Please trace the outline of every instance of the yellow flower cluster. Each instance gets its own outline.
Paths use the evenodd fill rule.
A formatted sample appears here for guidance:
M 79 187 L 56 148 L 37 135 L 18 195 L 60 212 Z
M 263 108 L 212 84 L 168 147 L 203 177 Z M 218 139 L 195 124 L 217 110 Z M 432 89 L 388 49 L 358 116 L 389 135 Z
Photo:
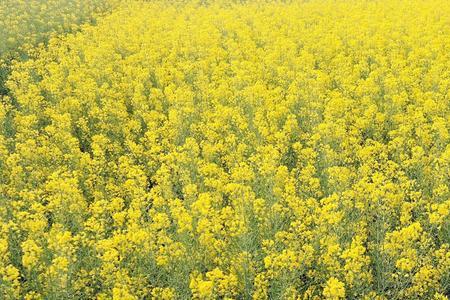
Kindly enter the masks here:
M 450 288 L 450 1 L 434 0 L 191 1 L 166 1 L 128 1 L 78 33 L 54 38 L 32 58 L 14 64 L 7 84 L 12 93 L 0 105 L 0 299 L 433 299 L 449 299 Z M 32 6 L 45 1 L 8 1 L 0 3 L 22 3 L 44 13 L 43 17 L 62 30 L 106 4 L 99 1 L 47 1 L 47 10 Z M 63 11 L 78 7 L 83 13 L 71 14 L 65 22 L 59 10 L 47 18 L 52 3 L 72 2 Z M 19 40 L 36 38 L 32 27 L 0 45 L 11 48 Z
M 52 36 L 66 32 L 76 30 L 81 24 L 94 22 L 97 15 L 110 11 L 119 4 L 122 0 L 2 0 L 0 3 L 0 95 L 6 93 L 5 88 L 3 85 L 9 70 L 11 59 L 19 59 L 24 58 L 28 55 L 28 51 L 32 51 L 34 46 L 40 43 L 45 42 Z

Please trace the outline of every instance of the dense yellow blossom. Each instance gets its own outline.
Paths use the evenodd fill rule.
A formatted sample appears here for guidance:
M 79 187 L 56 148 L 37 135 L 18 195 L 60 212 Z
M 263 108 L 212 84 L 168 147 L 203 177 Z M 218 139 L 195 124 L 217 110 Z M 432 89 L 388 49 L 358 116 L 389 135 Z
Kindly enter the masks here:
M 206 1 L 82 0 L 16 1 L 0 1 L 0 58 L 21 58 L 2 67 L 8 77 L 0 104 L 0 299 L 218 299 L 448 299 L 450 289 L 450 2 L 441 0 L 416 0 Z
M 9 72 L 12 59 L 24 59 L 34 52 L 34 47 L 41 43 L 45 43 L 51 37 L 63 33 L 77 30 L 82 24 L 95 22 L 97 16 L 111 10 L 120 4 L 121 0 L 2 0 L 0 3 L 0 97 L 7 92 L 4 83 Z

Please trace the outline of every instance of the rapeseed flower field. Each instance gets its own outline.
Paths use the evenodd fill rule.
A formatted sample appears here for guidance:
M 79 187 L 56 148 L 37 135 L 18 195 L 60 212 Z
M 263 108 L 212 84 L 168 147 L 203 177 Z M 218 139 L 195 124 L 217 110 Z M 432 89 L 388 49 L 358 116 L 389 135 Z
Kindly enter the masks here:
M 450 297 L 450 1 L 438 0 L 193 1 L 6 0 L 0 3 L 0 36 L 0 56 L 21 49 L 20 59 L 9 59 L 0 111 L 0 299 L 290 299 L 427 299 L 444 300 Z M 4 25 L 21 23 L 28 22 L 26 27 Z
M 0 0 L 0 96 L 6 94 L 7 90 L 4 85 L 10 70 L 10 60 L 15 59 L 26 58 L 31 50 L 41 43 L 44 43 L 53 36 L 66 32 L 74 31 L 82 24 L 95 22 L 97 16 L 109 12 L 120 3 L 120 0 Z

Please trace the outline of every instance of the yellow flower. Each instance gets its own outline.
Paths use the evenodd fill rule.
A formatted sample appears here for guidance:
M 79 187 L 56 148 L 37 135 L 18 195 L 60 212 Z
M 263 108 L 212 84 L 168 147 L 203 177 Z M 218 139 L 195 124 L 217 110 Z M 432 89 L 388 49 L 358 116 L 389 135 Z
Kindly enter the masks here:
M 35 241 L 30 239 L 22 243 L 22 249 L 24 253 L 22 257 L 22 263 L 27 269 L 31 269 L 32 268 L 38 264 L 40 260 L 40 255 L 41 255 L 43 251 L 41 247 L 37 245 Z
M 197 288 L 199 297 L 202 298 L 212 297 L 213 287 L 213 282 L 211 281 L 199 281 L 198 284 Z
M 345 288 L 344 284 L 337 279 L 333 277 L 331 277 L 326 283 L 325 287 L 323 291 L 323 296 L 327 299 L 341 299 L 345 298 Z

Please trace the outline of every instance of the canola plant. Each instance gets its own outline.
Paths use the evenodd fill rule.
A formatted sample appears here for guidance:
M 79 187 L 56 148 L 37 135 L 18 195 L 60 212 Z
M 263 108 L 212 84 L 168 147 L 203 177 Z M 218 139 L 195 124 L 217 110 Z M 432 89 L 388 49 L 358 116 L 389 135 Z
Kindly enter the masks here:
M 51 38 L 46 47 L 34 48 L 29 59 L 13 62 L 7 84 L 9 92 L 0 105 L 0 294 L 3 299 L 161 299 L 446 299 L 450 298 L 450 2 L 437 0 L 364 0 L 256 1 L 124 1 L 92 25 L 83 25 L 79 31 Z

